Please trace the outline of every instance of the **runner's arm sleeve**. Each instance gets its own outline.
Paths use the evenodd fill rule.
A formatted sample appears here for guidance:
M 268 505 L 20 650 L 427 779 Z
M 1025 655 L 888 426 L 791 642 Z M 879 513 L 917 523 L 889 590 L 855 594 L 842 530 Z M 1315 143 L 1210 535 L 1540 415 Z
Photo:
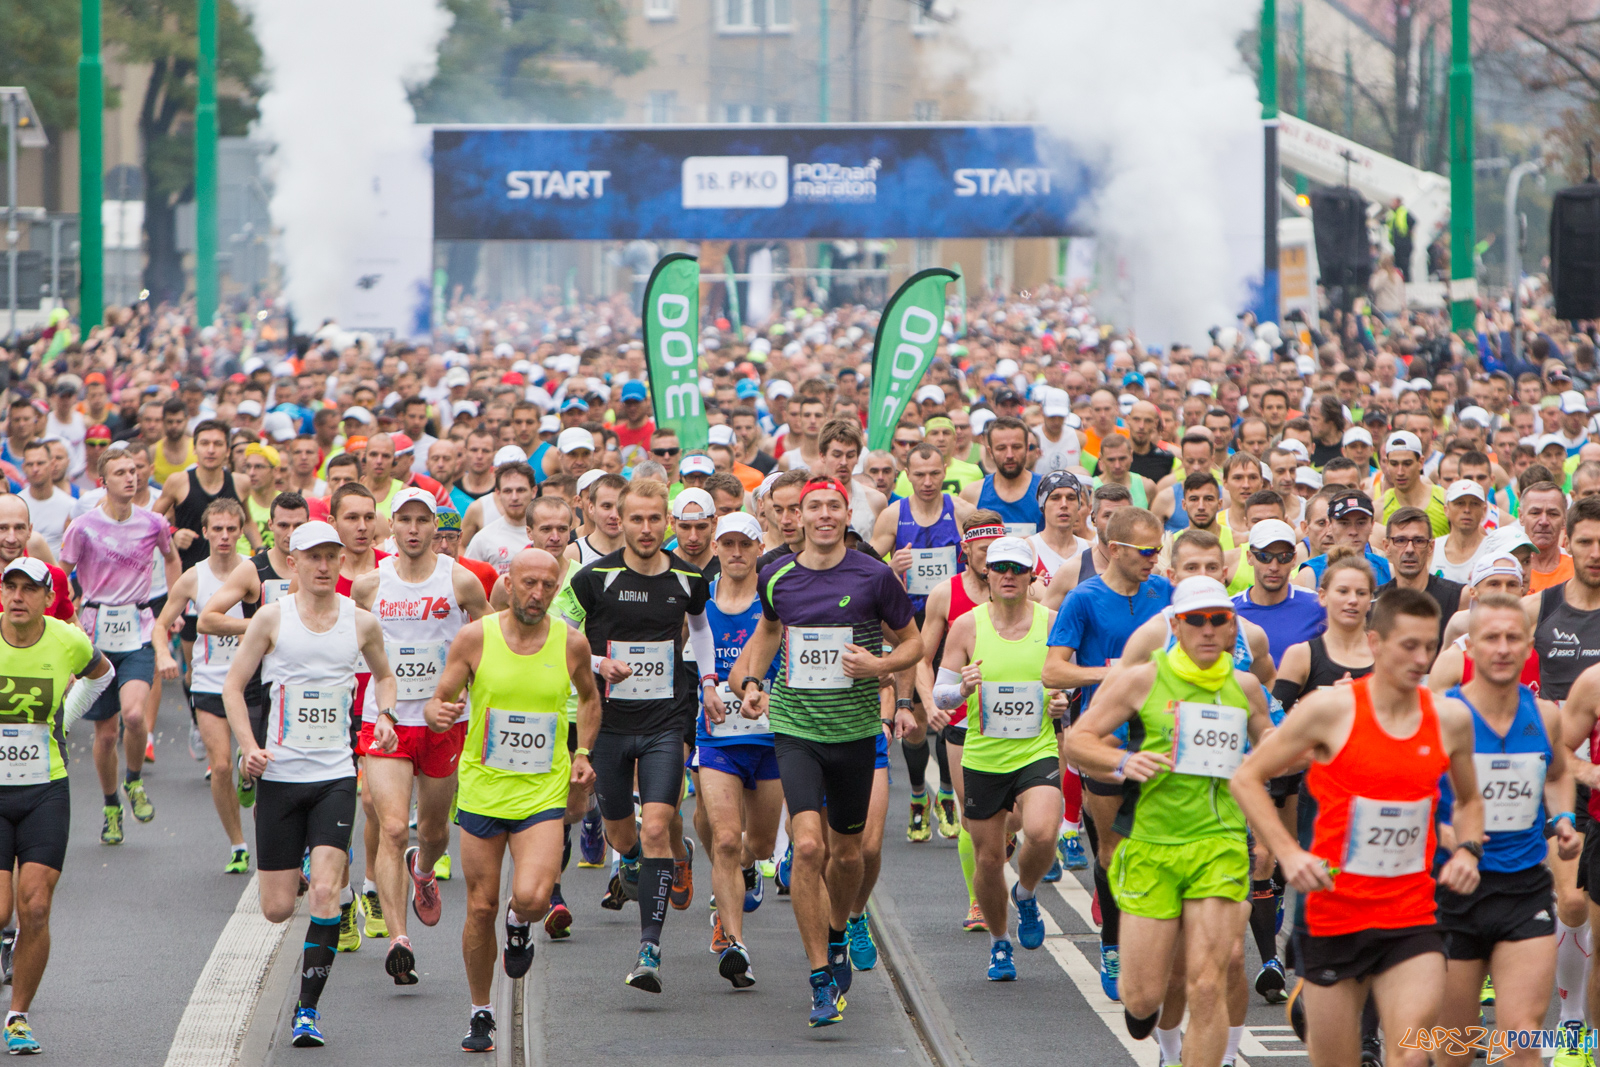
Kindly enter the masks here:
M 961 673 L 941 667 L 938 672 L 937 680 L 932 692 L 935 705 L 942 710 L 952 710 L 967 702 L 967 698 L 961 694 Z
M 106 670 L 98 678 L 80 677 L 64 701 L 62 708 L 62 732 L 70 730 L 74 723 L 85 715 L 99 697 L 110 688 L 115 679 L 115 670 L 110 662 L 97 654 L 96 658 L 105 662 Z
M 1303 688 L 1302 684 L 1280 677 L 1275 680 L 1272 690 L 1272 694 L 1282 705 L 1285 713 L 1291 710 L 1295 703 L 1303 693 Z
M 691 614 L 687 616 L 689 627 L 689 642 L 695 658 L 698 672 L 702 677 L 716 672 L 716 650 L 714 637 L 707 617 L 703 612 L 699 614 Z

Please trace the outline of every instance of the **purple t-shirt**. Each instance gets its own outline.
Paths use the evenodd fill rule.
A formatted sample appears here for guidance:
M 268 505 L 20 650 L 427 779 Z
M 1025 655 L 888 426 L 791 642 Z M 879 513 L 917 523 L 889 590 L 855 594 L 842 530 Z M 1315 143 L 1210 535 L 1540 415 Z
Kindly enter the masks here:
M 150 599 L 155 553 L 165 554 L 171 549 L 171 532 L 165 520 L 148 509 L 134 506 L 128 520 L 117 523 L 102 507 L 96 507 L 71 522 L 62 541 L 61 563 L 64 570 L 75 569 L 85 605 L 81 620 L 86 631 L 94 636 L 97 610 L 87 604 L 121 605 L 138 604 Z M 140 611 L 140 642 L 149 643 L 154 616 L 148 608 Z

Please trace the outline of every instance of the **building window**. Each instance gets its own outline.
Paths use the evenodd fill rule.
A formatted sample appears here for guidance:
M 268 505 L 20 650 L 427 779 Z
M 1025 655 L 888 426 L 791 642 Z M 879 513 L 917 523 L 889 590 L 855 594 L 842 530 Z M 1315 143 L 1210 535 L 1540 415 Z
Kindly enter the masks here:
M 653 124 L 664 124 L 673 122 L 676 103 L 676 91 L 654 91 L 649 94 L 648 113 L 648 121 Z
M 764 31 L 768 33 L 788 33 L 793 31 L 793 0 L 718 0 L 716 7 L 719 19 L 718 30 L 726 34 L 752 34 Z
M 919 36 L 937 33 L 940 20 L 932 13 L 938 0 L 911 0 L 909 5 L 912 32 Z
M 723 122 L 731 124 L 775 124 L 789 121 L 789 105 L 771 106 L 759 106 L 747 104 L 724 104 L 722 108 Z
M 675 18 L 677 14 L 677 0 L 644 0 L 644 13 L 646 18 L 651 21 L 670 20 Z
M 912 120 L 918 122 L 934 122 L 939 121 L 940 115 L 939 101 L 934 100 L 918 100 L 913 102 Z

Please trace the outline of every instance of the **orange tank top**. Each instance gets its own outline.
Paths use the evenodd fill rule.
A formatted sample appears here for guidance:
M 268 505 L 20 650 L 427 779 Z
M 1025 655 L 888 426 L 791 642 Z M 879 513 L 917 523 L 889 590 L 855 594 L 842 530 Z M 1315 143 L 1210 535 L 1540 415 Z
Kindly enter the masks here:
M 1419 687 L 1420 723 L 1410 738 L 1396 738 L 1383 729 L 1373 712 L 1369 677 L 1353 681 L 1354 715 L 1348 740 L 1330 763 L 1312 763 L 1305 779 L 1317 811 L 1311 852 L 1338 870 L 1332 889 L 1309 894 L 1306 899 L 1306 925 L 1311 936 L 1335 936 L 1373 928 L 1392 929 L 1432 925 L 1435 920 L 1435 883 L 1429 868 L 1435 848 L 1434 819 L 1439 780 L 1450 766 L 1430 691 Z

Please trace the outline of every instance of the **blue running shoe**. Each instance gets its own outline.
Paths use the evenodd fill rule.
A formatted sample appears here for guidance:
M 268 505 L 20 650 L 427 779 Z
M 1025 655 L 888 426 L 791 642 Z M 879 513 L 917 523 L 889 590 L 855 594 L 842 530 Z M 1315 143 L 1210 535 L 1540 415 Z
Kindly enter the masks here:
M 1101 946 L 1101 957 L 1100 976 L 1103 991 L 1109 999 L 1120 1002 L 1118 987 L 1118 982 L 1120 971 L 1120 956 L 1117 946 Z
M 851 987 L 852 975 L 851 961 L 846 942 L 834 943 L 828 944 L 828 966 L 841 1001 Z
M 293 1016 L 292 1031 L 292 1045 L 299 1048 L 324 1047 L 325 1040 L 319 1029 L 320 1016 L 317 1009 L 298 1006 Z
M 1051 884 L 1059 883 L 1063 876 L 1063 869 L 1059 857 L 1054 860 L 1051 867 L 1042 878 L 1043 882 Z
M 839 992 L 828 972 L 818 971 L 811 974 L 810 983 L 812 990 L 813 1003 L 809 1016 L 809 1024 L 812 1028 L 831 1025 L 843 1020 L 838 1005 Z
M 661 958 L 659 946 L 649 942 L 641 944 L 635 968 L 625 977 L 625 984 L 637 989 L 652 993 L 660 993 L 662 988 L 660 971 L 661 965 Z
M 991 959 L 987 972 L 989 982 L 1016 981 L 1017 974 L 1013 959 L 1013 951 L 1010 941 L 1005 938 L 994 941 L 991 948 Z
M 1088 868 L 1088 859 L 1084 850 L 1080 834 L 1076 831 L 1069 830 L 1062 833 L 1057 841 L 1057 854 L 1063 870 L 1082 870 Z
M 759 869 L 754 866 L 743 871 L 745 886 L 745 893 L 743 905 L 744 912 L 749 913 L 758 909 L 764 900 L 764 884 Z
M 603 835 L 603 824 L 597 808 L 591 808 L 584 816 L 581 824 L 579 845 L 580 849 L 580 868 L 592 869 L 601 867 L 604 862 L 605 841 Z
M 1014 885 L 1011 895 L 1018 912 L 1018 940 L 1024 949 L 1032 950 L 1040 948 L 1045 937 L 1045 927 L 1038 902 L 1036 898 L 1020 899 L 1016 892 L 1017 886 Z
M 1286 975 L 1282 963 L 1275 958 L 1265 961 L 1255 981 L 1255 988 L 1268 1004 L 1280 1004 L 1288 999 Z
M 641 858 L 636 858 L 631 861 L 624 859 L 619 863 L 618 871 L 623 898 L 628 901 L 636 901 L 638 897 L 638 890 L 641 867 Z
M 855 970 L 867 971 L 874 968 L 878 959 L 878 952 L 870 930 L 867 915 L 863 915 L 847 920 L 846 936 L 851 964 Z
M 42 1047 L 34 1036 L 25 1014 L 18 1014 L 5 1027 L 5 1042 L 7 1052 L 11 1055 L 33 1055 L 42 1051 Z
M 793 854 L 792 841 L 787 847 L 783 857 L 778 864 L 774 879 L 780 896 L 788 896 L 790 891 L 790 879 L 792 870 Z

